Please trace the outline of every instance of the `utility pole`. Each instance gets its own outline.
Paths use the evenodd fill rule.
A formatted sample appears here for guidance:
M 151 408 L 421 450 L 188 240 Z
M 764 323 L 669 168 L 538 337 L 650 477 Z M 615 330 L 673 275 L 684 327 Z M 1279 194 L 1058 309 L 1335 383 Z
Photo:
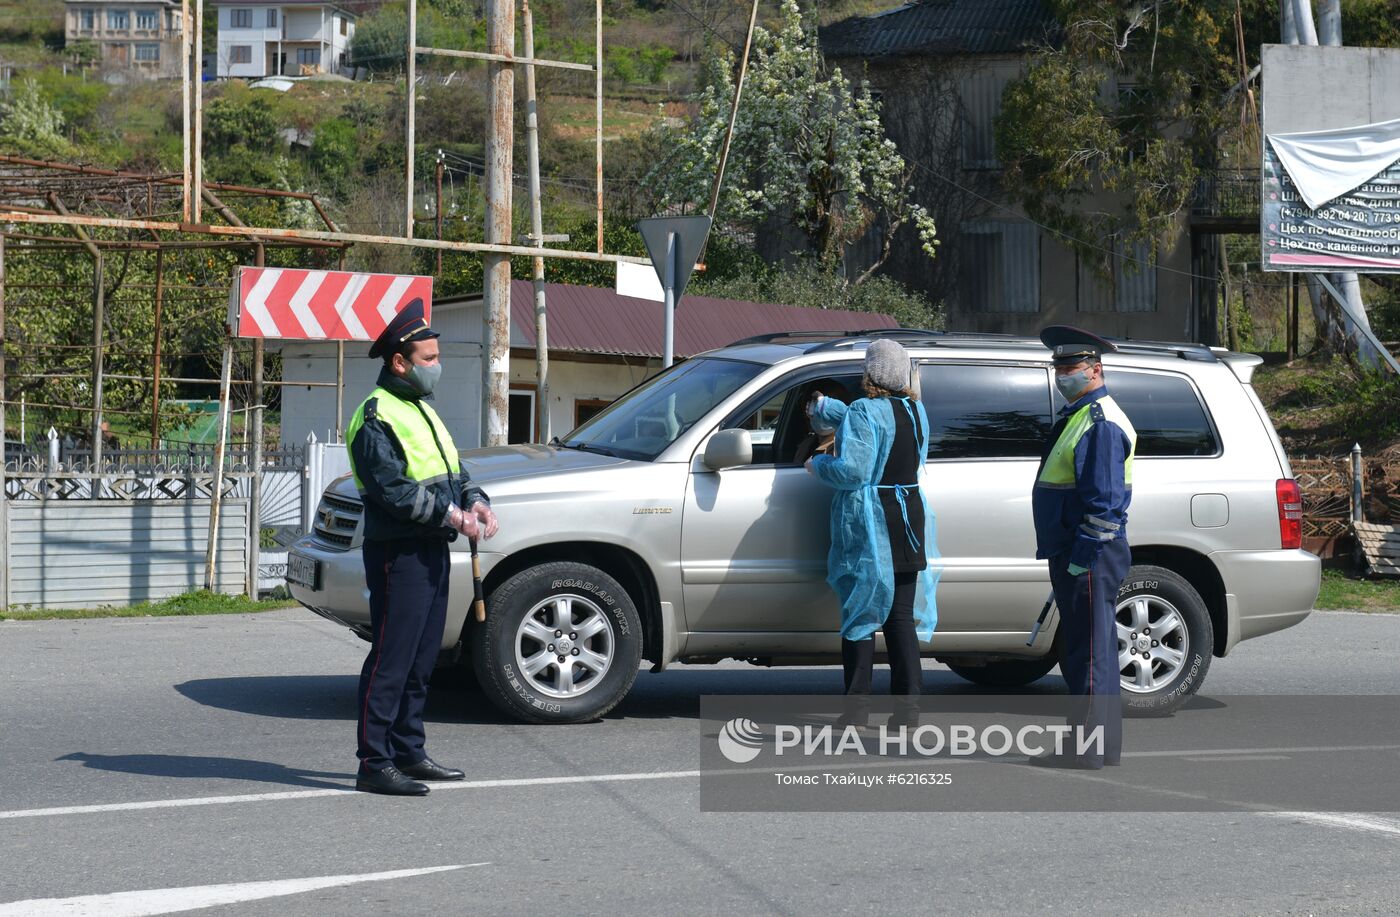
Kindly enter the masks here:
M 102 446 L 101 427 L 102 421 L 105 306 L 104 256 L 100 249 L 94 255 L 93 298 L 94 302 L 93 359 L 92 375 L 93 407 L 91 430 L 92 468 L 92 498 L 98 499 L 101 481 L 97 475 L 102 457 Z
M 485 180 L 486 187 L 485 240 L 488 244 L 508 245 L 512 243 L 512 206 L 514 71 L 514 0 L 489 0 L 487 22 L 488 53 L 498 56 L 488 63 L 488 115 L 486 135 Z M 484 288 L 485 334 L 483 410 L 483 446 L 505 445 L 507 440 L 510 325 L 511 266 L 509 256 L 488 252 L 484 257 Z
M 154 312 L 153 356 L 152 412 L 151 433 L 151 450 L 159 449 L 160 412 L 160 392 L 162 361 L 161 348 L 163 297 L 163 247 L 157 247 L 155 257 L 155 289 Z
M 9 550 L 8 519 L 8 499 L 5 480 L 6 466 L 5 437 L 8 405 L 6 399 L 4 352 L 6 313 L 5 274 L 5 236 L 0 233 L 0 611 L 8 610 Z M 21 428 L 20 441 L 23 442 L 23 407 L 21 406 Z
M 536 255 L 532 260 L 532 278 L 536 332 L 536 402 L 539 419 L 538 427 L 540 441 L 547 443 L 552 439 L 549 405 L 546 293 L 544 283 L 544 258 Z M 542 219 L 535 67 L 533 63 L 525 67 L 526 89 L 526 125 L 529 167 L 529 186 L 531 217 L 531 243 L 539 247 L 545 246 Z M 534 60 L 533 19 L 528 0 L 523 0 L 522 9 L 525 57 Z
M 410 238 L 414 237 L 414 187 L 416 75 L 416 37 L 417 19 L 416 0 L 408 0 L 408 29 L 406 53 L 406 185 L 405 237 Z
M 443 237 L 443 203 L 442 192 L 444 169 L 444 163 L 442 151 L 438 149 L 435 167 L 435 184 L 436 188 L 435 205 L 436 237 L 440 242 Z M 441 279 L 443 264 L 442 248 L 436 251 L 436 274 L 439 280 Z
M 259 596 L 259 571 L 262 519 L 261 513 L 262 481 L 264 457 L 264 419 L 263 414 L 265 354 L 264 338 L 258 337 L 253 340 L 252 397 L 249 406 L 250 435 L 252 448 L 250 490 L 248 510 L 249 537 L 245 589 L 247 597 L 256 600 Z M 255 249 L 255 267 L 265 267 L 265 247 L 260 242 Z
M 193 140 L 190 151 L 193 188 L 189 191 L 191 218 L 195 224 L 203 223 L 202 214 L 203 168 L 202 157 L 203 113 L 203 89 L 202 64 L 204 0 L 196 0 L 193 40 L 193 76 L 195 83 L 193 90 L 193 109 L 192 124 Z

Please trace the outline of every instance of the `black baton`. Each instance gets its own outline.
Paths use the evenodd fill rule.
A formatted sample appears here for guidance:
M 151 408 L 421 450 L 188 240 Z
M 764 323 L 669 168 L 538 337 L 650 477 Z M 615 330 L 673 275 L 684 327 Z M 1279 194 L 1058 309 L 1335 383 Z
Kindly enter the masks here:
M 472 607 L 477 622 L 485 622 L 486 614 L 481 576 L 477 538 L 469 538 L 474 595 Z M 459 505 L 463 508 L 463 512 L 470 513 L 468 506 L 468 489 L 464 486 L 459 495 Z
M 1027 647 L 1033 645 L 1041 629 L 1047 618 L 1055 598 L 1053 588 L 1042 608 L 1026 643 Z

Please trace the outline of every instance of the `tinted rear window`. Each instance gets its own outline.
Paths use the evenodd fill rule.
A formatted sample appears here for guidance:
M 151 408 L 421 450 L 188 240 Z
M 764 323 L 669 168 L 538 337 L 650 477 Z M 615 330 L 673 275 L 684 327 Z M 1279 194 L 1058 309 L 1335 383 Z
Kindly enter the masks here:
M 1109 392 L 1131 421 L 1137 433 L 1136 456 L 1209 456 L 1219 452 L 1218 441 L 1205 409 L 1195 389 L 1184 376 L 1111 370 L 1105 376 Z
M 1045 369 L 1037 367 L 958 364 L 926 364 L 921 367 L 921 395 L 932 429 L 929 457 L 937 459 L 1001 458 L 1038 458 L 1052 425 L 1048 376 Z

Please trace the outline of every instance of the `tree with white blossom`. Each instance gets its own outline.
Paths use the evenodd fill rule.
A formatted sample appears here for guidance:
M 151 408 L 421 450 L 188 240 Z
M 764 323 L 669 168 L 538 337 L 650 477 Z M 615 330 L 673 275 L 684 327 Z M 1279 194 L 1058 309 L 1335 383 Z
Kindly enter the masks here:
M 837 68 L 827 69 L 820 53 L 815 29 L 807 28 L 796 0 L 784 0 L 778 30 L 756 29 L 752 59 L 739 109 L 717 215 L 717 231 L 752 233 L 774 216 L 789 222 L 806 238 L 808 253 L 829 269 L 837 266 L 848 248 L 876 226 L 881 238 L 872 262 L 846 271 L 853 284 L 863 282 L 888 260 L 894 235 L 907 225 L 919 235 L 923 250 L 932 258 L 938 245 L 933 217 L 912 199 L 912 172 L 880 122 L 880 103 L 865 82 L 855 86 Z M 670 129 L 669 154 L 647 178 L 667 206 L 696 212 L 707 208 L 733 101 L 733 57 L 726 52 L 709 60 L 692 100 L 697 112 L 688 125 Z

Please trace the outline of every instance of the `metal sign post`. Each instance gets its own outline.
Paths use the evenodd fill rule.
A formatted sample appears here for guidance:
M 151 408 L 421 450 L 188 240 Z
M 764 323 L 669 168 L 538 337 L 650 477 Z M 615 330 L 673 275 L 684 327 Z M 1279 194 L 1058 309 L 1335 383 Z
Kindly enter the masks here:
M 712 217 L 703 215 L 653 218 L 638 221 L 637 229 L 643 238 L 653 265 L 662 284 L 664 295 L 664 334 L 663 367 L 670 367 L 674 361 L 674 312 L 703 249 L 712 224 Z

